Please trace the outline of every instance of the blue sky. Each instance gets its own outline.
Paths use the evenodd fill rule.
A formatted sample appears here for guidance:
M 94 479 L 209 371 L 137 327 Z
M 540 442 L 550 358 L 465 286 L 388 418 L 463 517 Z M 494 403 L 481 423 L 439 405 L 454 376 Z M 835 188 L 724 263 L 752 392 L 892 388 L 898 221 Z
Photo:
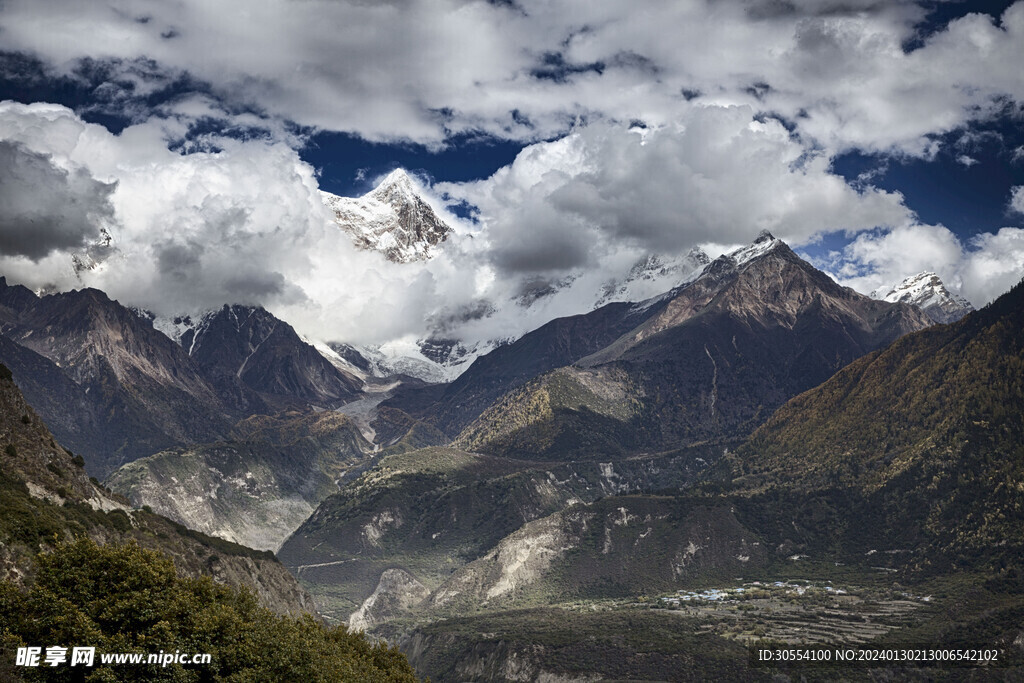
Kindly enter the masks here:
M 1009 116 L 941 136 L 939 148 L 933 157 L 927 159 L 851 152 L 836 157 L 834 169 L 852 182 L 865 173 L 873 173 L 870 182 L 879 187 L 903 193 L 909 206 L 926 222 L 944 224 L 959 235 L 968 236 L 978 232 L 997 230 L 1014 219 L 1005 202 L 1012 186 L 1024 184 L 1024 165 L 1014 156 L 1015 150 L 1024 149 L 1024 128 L 1019 120 Z
M 300 154 L 320 171 L 321 186 L 324 190 L 344 196 L 357 196 L 372 189 L 374 179 L 398 167 L 443 182 L 464 182 L 488 177 L 501 168 L 511 163 L 524 146 L 523 142 L 505 140 L 489 136 L 461 135 L 448 140 L 444 149 L 432 149 L 416 144 L 394 144 L 369 142 L 350 134 L 332 132 L 313 135 L 307 144 L 300 150 Z
M 767 227 L 845 283 L 865 291 L 928 268 L 980 306 L 1021 278 L 1024 266 L 1024 79 L 1024 2 L 740 0 L 647 4 L 525 1 L 401 0 L 381 3 L 257 0 L 240 10 L 201 1 L 109 0 L 98 2 L 8 0 L 0 10 L 0 101 L 0 151 L 7 190 L 0 214 L 0 267 L 11 279 L 51 290 L 91 284 L 158 311 L 239 298 L 288 312 L 312 331 L 342 307 L 350 325 L 334 325 L 332 334 L 376 338 L 429 332 L 428 326 L 485 302 L 495 310 L 540 283 L 571 283 L 562 303 L 520 325 L 592 305 L 581 283 L 614 282 L 648 252 L 674 258 L 699 245 L 713 253 L 748 241 Z M 396 292 L 389 305 L 411 323 L 380 323 L 377 311 L 341 302 L 332 293 L 350 284 L 319 259 L 326 246 L 316 188 L 344 196 L 360 195 L 396 166 L 411 170 L 437 205 L 476 238 L 472 245 L 452 242 L 442 260 L 398 271 L 333 245 L 352 280 Z M 68 265 L 76 254 L 96 267 L 75 272 Z

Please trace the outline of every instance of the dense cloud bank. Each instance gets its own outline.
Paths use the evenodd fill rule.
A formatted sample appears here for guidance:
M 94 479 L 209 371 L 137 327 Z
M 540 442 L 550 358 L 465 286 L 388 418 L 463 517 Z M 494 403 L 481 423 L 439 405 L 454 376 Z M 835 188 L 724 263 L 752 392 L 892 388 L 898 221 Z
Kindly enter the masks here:
M 197 0 L 84 3 L 8 0 L 0 16 L 3 50 L 42 65 L 44 76 L 89 85 L 92 99 L 82 110 L 114 113 L 133 122 L 117 135 L 56 104 L 0 104 L 0 273 L 39 290 L 96 285 L 124 302 L 168 316 L 233 302 L 263 304 L 313 338 L 374 343 L 435 333 L 471 340 L 516 336 L 555 317 L 584 311 L 649 254 L 678 259 L 698 245 L 714 255 L 751 240 L 762 228 L 818 255 L 816 262 L 842 282 L 866 292 L 929 268 L 979 306 L 1008 288 L 1024 272 L 1024 194 L 1017 185 L 1006 199 L 1007 228 L 966 237 L 921 222 L 900 193 L 878 189 L 866 178 L 852 184 L 832 170 L 837 155 L 852 149 L 893 157 L 934 158 L 940 134 L 1018 111 L 1024 99 L 1024 1 L 997 17 L 971 13 L 943 25 L 927 24 L 927 11 L 913 2 L 661 2 L 639 11 L 632 3 L 423 1 L 361 2 L 256 0 L 241 9 Z M 422 188 L 457 231 L 430 262 L 398 265 L 354 248 L 319 201 L 317 172 L 296 152 L 314 131 L 342 131 L 372 140 L 443 146 L 462 133 L 524 142 L 516 160 L 487 179 Z M 812 247 L 831 234 L 847 244 L 824 256 Z M 472 207 L 472 221 L 444 212 L 446 202 Z
M 767 228 L 797 246 L 810 243 L 824 230 L 860 234 L 827 268 L 864 291 L 924 268 L 936 269 L 977 304 L 998 295 L 1020 271 L 1024 246 L 1019 229 L 1007 228 L 964 245 L 943 227 L 919 225 L 898 194 L 853 188 L 828 170 L 827 157 L 807 155 L 777 121 L 757 122 L 747 107 L 707 107 L 692 114 L 676 127 L 650 131 L 594 124 L 553 142 L 529 145 L 512 164 L 484 181 L 435 188 L 480 208 L 475 225 L 445 214 L 458 230 L 436 259 L 421 264 L 393 264 L 376 253 L 356 250 L 320 202 L 314 170 L 284 143 L 222 139 L 220 151 L 182 154 L 168 150 L 169 123 L 152 120 L 114 135 L 57 105 L 0 105 L 0 154 L 8 156 L 4 186 L 18 192 L 3 204 L 4 248 L 0 270 L 38 290 L 93 285 L 123 301 L 165 315 L 197 311 L 230 302 L 262 304 L 291 321 L 310 337 L 376 343 L 439 329 L 450 335 L 482 339 L 515 336 L 556 316 L 586 311 L 606 283 L 620 279 L 647 253 L 678 257 L 699 244 L 715 255 Z M 528 309 L 512 302 L 545 286 L 554 292 Z M 109 248 L 96 250 L 102 228 L 111 236 Z

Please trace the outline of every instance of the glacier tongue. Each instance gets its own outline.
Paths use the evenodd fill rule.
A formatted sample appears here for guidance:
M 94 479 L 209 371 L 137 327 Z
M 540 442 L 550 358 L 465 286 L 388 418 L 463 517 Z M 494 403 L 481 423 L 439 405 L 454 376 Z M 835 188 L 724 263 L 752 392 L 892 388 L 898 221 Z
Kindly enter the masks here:
M 460 345 L 460 349 L 442 360 L 429 357 L 430 340 L 417 340 L 407 337 L 380 344 L 359 346 L 335 342 L 316 346 L 332 362 L 339 357 L 345 358 L 345 362 L 351 364 L 351 359 L 356 358 L 363 367 L 361 376 L 366 382 L 371 378 L 390 378 L 400 374 L 430 383 L 443 383 L 453 381 L 478 357 L 494 349 L 498 343 L 484 342 L 467 347 Z

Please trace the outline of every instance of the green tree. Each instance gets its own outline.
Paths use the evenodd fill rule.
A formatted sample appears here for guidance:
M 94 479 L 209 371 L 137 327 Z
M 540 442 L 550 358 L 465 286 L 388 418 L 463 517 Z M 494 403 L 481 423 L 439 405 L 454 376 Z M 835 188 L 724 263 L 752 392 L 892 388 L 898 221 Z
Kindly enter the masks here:
M 7 582 L 0 583 L 0 642 L 5 652 L 0 674 L 22 676 L 26 680 L 67 681 L 179 681 L 183 682 L 330 681 L 416 681 L 416 677 L 404 655 L 382 643 L 370 644 L 361 633 L 351 633 L 344 627 L 328 627 L 308 615 L 296 618 L 278 615 L 260 606 L 253 593 L 217 584 L 207 577 L 196 579 L 178 577 L 170 558 L 135 545 L 98 545 L 85 537 L 37 556 L 35 581 L 26 592 Z M 10 669 L 17 646 L 96 646 L 96 666 L 89 668 L 64 666 Z M 207 665 L 100 665 L 99 652 L 155 654 L 161 652 L 210 653 L 213 661 Z

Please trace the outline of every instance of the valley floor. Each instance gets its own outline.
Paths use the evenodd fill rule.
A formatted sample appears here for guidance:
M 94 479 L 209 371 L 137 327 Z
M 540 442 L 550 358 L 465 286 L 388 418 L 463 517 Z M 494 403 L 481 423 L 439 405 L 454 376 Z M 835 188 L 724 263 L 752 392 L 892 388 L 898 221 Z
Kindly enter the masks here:
M 967 576 L 960 580 L 943 579 L 907 588 L 869 570 L 852 572 L 863 581 L 858 584 L 802 579 L 743 580 L 662 595 L 612 600 L 581 600 L 554 605 L 468 615 L 424 624 L 393 622 L 377 632 L 400 644 L 419 673 L 437 681 L 486 680 L 501 681 L 736 680 L 1018 680 L 1024 670 L 1024 635 L 1007 642 L 1004 629 L 1023 623 L 1024 595 L 1001 592 L 1004 587 L 979 585 L 981 577 Z M 758 664 L 753 653 L 763 650 L 809 653 L 822 646 L 847 649 L 997 649 L 997 661 L 949 666 L 867 666 L 856 662 Z M 849 579 L 851 571 L 841 570 L 839 575 Z

